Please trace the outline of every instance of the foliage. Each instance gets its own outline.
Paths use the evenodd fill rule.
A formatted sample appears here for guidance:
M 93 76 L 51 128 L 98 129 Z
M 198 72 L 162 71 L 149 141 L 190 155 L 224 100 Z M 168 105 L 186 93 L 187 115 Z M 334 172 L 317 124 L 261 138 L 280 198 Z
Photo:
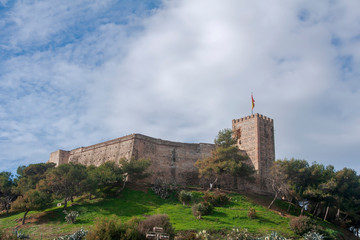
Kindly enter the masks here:
M 213 212 L 214 207 L 211 203 L 207 202 L 203 202 L 195 204 L 192 207 L 192 212 L 194 216 L 200 219 L 202 216 L 209 215 Z
M 140 222 L 139 225 L 138 229 L 140 233 L 144 238 L 146 234 L 146 233 L 153 230 L 153 227 L 159 227 L 163 228 L 164 232 L 170 235 L 170 239 L 174 239 L 175 235 L 175 230 L 170 222 L 169 216 L 165 214 L 155 214 L 157 215 L 152 215 L 150 216 L 146 219 Z
M 210 240 L 212 239 L 210 234 L 205 230 L 201 230 L 203 231 L 199 231 L 196 235 L 196 239 L 206 240 Z
M 18 239 L 29 239 L 29 236 L 17 229 L 15 229 L 13 233 L 17 240 Z
M 55 168 L 55 164 L 53 163 L 38 163 L 36 164 L 31 164 L 28 166 L 20 166 L 17 171 L 18 175 L 16 179 L 15 178 L 15 183 L 17 187 L 14 190 L 17 195 L 22 195 L 31 189 L 35 189 L 40 181 L 46 178 L 46 173 L 50 170 Z
M 259 240 L 287 240 L 287 238 L 281 236 L 276 232 L 270 232 L 272 233 L 262 238 L 258 239 Z
M 217 207 L 225 205 L 229 203 L 230 201 L 229 197 L 224 193 L 223 193 L 218 190 L 214 191 L 216 192 L 211 192 L 209 191 L 205 192 L 204 196 L 203 197 L 204 201 L 207 202 L 211 203 L 212 205 Z
M 310 231 L 315 227 L 314 222 L 313 220 L 308 217 L 302 216 L 298 216 L 300 217 L 293 218 L 290 222 L 289 224 L 291 229 L 297 234 L 300 235 L 302 235 Z
M 315 232 L 309 232 L 303 235 L 304 240 L 323 240 L 324 238 L 324 236 L 319 233 Z
M 252 240 L 253 238 L 250 234 L 247 229 L 236 228 L 232 228 L 231 232 L 227 234 L 227 240 Z
M 205 229 L 212 232 L 230 230 L 235 226 L 241 226 L 248 229 L 249 233 L 262 232 L 273 230 L 285 235 L 295 237 L 295 235 L 289 228 L 289 219 L 285 218 L 274 212 L 268 210 L 262 206 L 253 204 L 249 199 L 242 195 L 233 193 L 228 195 L 231 199 L 230 204 L 222 207 L 218 207 L 211 215 L 203 216 L 200 222 L 192 214 L 191 208 L 184 208 L 180 202 L 176 199 L 172 198 L 164 200 L 157 196 L 153 191 L 144 192 L 125 188 L 120 197 L 103 199 L 99 198 L 90 201 L 86 198 L 75 199 L 78 204 L 67 211 L 75 210 L 80 212 L 81 222 L 81 226 L 90 231 L 95 224 L 95 219 L 101 217 L 109 217 L 110 213 L 119 218 L 125 225 L 132 216 L 142 218 L 146 215 L 160 214 L 164 213 L 168 214 L 174 228 L 178 231 L 185 231 L 191 229 L 195 231 L 199 231 Z M 25 231 L 33 239 L 40 239 L 42 234 L 42 239 L 50 239 L 54 238 L 54 234 L 61 235 L 69 234 L 75 232 L 79 227 L 79 223 L 75 224 L 67 224 L 64 220 L 64 215 L 61 208 L 52 207 L 41 214 L 35 211 L 29 213 L 35 222 L 27 223 Z M 21 218 L 23 214 L 15 213 L 10 216 L 0 218 L 0 229 L 16 227 L 17 223 L 15 220 Z M 261 213 L 259 220 L 252 220 L 247 218 L 247 210 L 251 207 L 255 208 L 258 215 Z M 202 200 L 203 192 L 192 191 L 193 195 Z M 328 230 L 331 225 L 326 225 L 327 236 Z
M 68 212 L 65 210 L 63 211 L 66 216 L 65 217 L 66 222 L 68 223 L 72 223 L 72 224 L 76 222 L 76 219 L 79 215 L 80 214 L 76 211 L 72 211 Z
M 170 196 L 169 191 L 170 191 L 169 184 L 166 183 L 160 179 L 156 179 L 154 185 L 153 183 L 153 187 L 151 188 L 154 192 L 156 194 L 162 198 L 163 199 L 165 199 L 169 197 Z
M 256 211 L 255 208 L 249 208 L 247 216 L 251 219 L 256 219 L 257 217 Z
M 20 196 L 13 202 L 12 207 L 15 210 L 21 211 L 25 211 L 22 222 L 23 225 L 25 222 L 25 218 L 27 214 L 30 210 L 42 210 L 49 206 L 51 203 L 49 194 L 38 190 L 32 189 L 28 191 L 22 196 Z
M 95 240 L 99 239 L 104 240 L 121 239 L 125 239 L 122 237 L 124 237 L 126 232 L 126 228 L 124 224 L 122 224 L 120 220 L 114 219 L 107 219 L 101 218 L 103 219 L 97 219 L 93 228 L 91 229 L 86 237 L 87 240 Z
M 25 239 L 29 239 L 29 236 L 16 229 L 15 230 L 11 232 L 12 231 L 1 231 L 0 234 L 0 239 L 3 240 L 10 240 Z
M 181 192 L 180 190 L 179 197 L 178 195 L 180 201 L 184 206 L 189 204 L 190 202 L 191 204 L 192 198 L 192 194 L 193 193 L 182 190 Z
M 212 152 L 211 156 L 203 159 L 198 160 L 195 165 L 199 170 L 199 176 L 208 180 L 212 182 L 216 182 L 220 178 L 230 174 L 234 179 L 234 188 L 237 188 L 237 177 L 245 180 L 250 181 L 254 180 L 253 175 L 255 172 L 254 167 L 250 165 L 245 163 L 247 161 L 248 157 L 242 154 L 237 146 L 233 144 L 235 142 L 232 138 L 230 129 L 221 130 L 215 140 L 216 146 Z
M 70 163 L 68 164 L 62 164 L 48 172 L 46 176 L 46 181 L 42 182 L 45 188 L 50 190 L 55 196 L 60 198 L 64 198 L 64 209 L 68 208 L 67 207 L 67 202 L 73 198 L 74 196 L 79 195 L 83 193 L 83 185 L 86 181 L 87 177 L 86 166 L 79 164 Z
M 233 133 L 231 129 L 226 128 L 226 129 L 221 130 L 219 131 L 217 136 L 214 141 L 215 145 L 221 147 L 229 147 L 235 144 L 236 144 L 236 138 L 235 140 L 232 136 Z
M 9 172 L 0 172 L 0 211 L 5 209 L 7 216 L 9 211 L 11 203 L 17 196 L 14 192 L 15 184 L 12 178 L 12 174 Z
M 58 237 L 53 240 L 83 240 L 87 234 L 89 232 L 87 231 L 82 228 L 81 229 L 72 234 Z

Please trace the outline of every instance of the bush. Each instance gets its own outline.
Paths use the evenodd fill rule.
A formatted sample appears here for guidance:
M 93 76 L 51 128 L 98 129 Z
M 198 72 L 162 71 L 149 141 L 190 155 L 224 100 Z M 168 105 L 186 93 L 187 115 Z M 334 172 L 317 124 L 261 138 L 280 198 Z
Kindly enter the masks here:
M 169 185 L 164 182 L 160 179 L 156 179 L 154 184 L 152 188 L 151 188 L 154 192 L 156 194 L 162 198 L 163 199 L 165 199 L 169 197 L 170 196 L 169 191 Z
M 323 240 L 324 238 L 324 236 L 316 232 L 309 232 L 307 233 L 303 236 L 304 240 Z
M 102 240 L 123 239 L 127 239 L 125 238 L 126 230 L 126 226 L 119 221 L 121 220 L 113 219 L 98 219 L 95 223 L 94 227 L 90 230 L 86 238 L 88 240 L 96 240 L 100 239 Z
M 210 240 L 212 239 L 210 234 L 205 231 L 207 230 L 201 230 L 203 231 L 199 231 L 196 235 L 196 239 L 206 240 Z
M 87 235 L 88 231 L 85 231 L 82 227 L 81 229 L 74 233 L 70 235 L 61 236 L 54 239 L 55 240 L 83 240 L 86 235 Z
M 299 216 L 299 217 L 292 219 L 289 224 L 291 229 L 297 234 L 300 235 L 302 235 L 314 229 L 315 225 L 314 226 L 314 221 L 308 217 L 303 216 Z
M 253 208 L 249 208 L 249 210 L 247 216 L 251 219 L 255 219 L 257 217 L 256 210 Z
M 214 208 L 212 204 L 208 202 L 200 202 L 202 203 L 194 204 L 192 207 L 192 209 L 193 215 L 200 219 L 202 215 L 203 216 L 206 215 L 210 215 L 213 211 Z
M 213 193 L 208 191 L 205 193 L 203 198 L 205 202 L 209 202 L 210 203 L 214 206 L 218 206 L 217 207 L 225 205 L 229 203 L 230 202 L 230 198 L 224 193 L 221 192 L 217 190 Z
M 138 228 L 139 233 L 141 234 L 143 238 L 141 239 L 145 239 L 146 233 L 153 230 L 153 227 L 159 227 L 163 228 L 164 232 L 170 235 L 170 239 L 174 239 L 175 235 L 175 231 L 170 222 L 168 215 L 164 214 L 158 214 L 156 215 L 152 215 L 147 218 L 139 223 Z
M 12 231 L 6 230 L 0 231 L 0 239 L 3 240 L 10 240 L 25 239 L 29 239 L 29 236 L 25 234 L 19 230 L 15 229 L 15 230 L 11 232 Z
M 72 211 L 68 213 L 65 209 L 64 211 L 63 211 L 66 216 L 65 217 L 66 222 L 69 223 L 75 223 L 76 221 L 76 219 L 79 215 L 80 214 L 76 211 Z
M 272 232 L 271 234 L 257 240 L 263 240 L 261 239 L 268 240 L 286 240 L 288 239 L 279 235 L 278 234 L 277 232 Z
M 179 199 L 183 204 L 184 206 L 188 204 L 192 201 L 192 194 L 191 192 L 187 192 L 183 190 L 179 193 Z
M 233 228 L 229 234 L 227 234 L 227 240 L 250 240 L 255 239 L 248 233 L 247 229 L 245 229 Z
M 138 239 L 142 239 L 141 233 L 138 231 L 139 223 L 142 221 L 137 217 L 132 217 L 131 219 L 127 221 L 125 225 L 126 225 L 125 239 L 134 240 Z

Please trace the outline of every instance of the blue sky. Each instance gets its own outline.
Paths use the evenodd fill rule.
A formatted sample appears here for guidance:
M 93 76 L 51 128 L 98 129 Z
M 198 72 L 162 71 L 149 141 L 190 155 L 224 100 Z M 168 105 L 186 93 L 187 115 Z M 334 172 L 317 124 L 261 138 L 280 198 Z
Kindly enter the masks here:
M 349 167 L 360 173 L 360 95 L 359 91 L 360 47 L 360 2 L 355 0 L 333 1 L 274 1 L 216 0 L 114 1 L 110 0 L 66 1 L 14 1 L 0 0 L 0 171 L 13 171 L 20 165 L 48 161 L 50 152 L 60 149 L 69 150 L 133 133 L 139 133 L 168 140 L 190 142 L 212 142 L 219 129 L 231 128 L 231 120 L 251 114 L 250 96 L 252 91 L 256 102 L 255 111 L 275 119 L 276 158 L 280 159 L 293 157 L 333 165 L 338 169 Z

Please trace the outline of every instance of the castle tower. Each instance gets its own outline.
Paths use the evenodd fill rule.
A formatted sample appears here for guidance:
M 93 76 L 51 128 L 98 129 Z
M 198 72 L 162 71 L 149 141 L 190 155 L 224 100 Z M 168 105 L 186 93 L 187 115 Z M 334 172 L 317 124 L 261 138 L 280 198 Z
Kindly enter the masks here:
M 260 114 L 255 114 L 242 118 L 233 120 L 232 123 L 233 136 L 236 137 L 239 149 L 244 151 L 248 156 L 252 164 L 257 172 L 256 175 L 256 181 L 262 188 L 266 188 L 265 181 L 269 173 L 270 168 L 275 160 L 274 128 L 273 121 L 274 120 Z

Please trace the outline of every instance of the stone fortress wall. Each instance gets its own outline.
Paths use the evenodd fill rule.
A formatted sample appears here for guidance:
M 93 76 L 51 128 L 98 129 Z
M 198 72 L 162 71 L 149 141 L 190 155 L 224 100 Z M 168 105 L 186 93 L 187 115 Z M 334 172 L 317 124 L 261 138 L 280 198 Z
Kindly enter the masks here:
M 116 161 L 122 158 L 130 159 L 133 158 L 137 159 L 142 158 L 146 158 L 151 160 L 151 164 L 148 170 L 152 175 L 144 181 L 152 184 L 157 178 L 162 179 L 169 183 L 175 183 L 183 185 L 194 185 L 198 184 L 198 172 L 194 164 L 197 160 L 211 155 L 211 152 L 214 147 L 214 144 L 198 143 L 185 143 L 175 142 L 157 139 L 139 134 L 134 134 L 86 147 L 82 147 L 69 151 L 59 150 L 55 152 L 51 153 L 49 162 L 55 163 L 58 165 L 64 163 L 80 163 L 88 166 L 91 165 L 99 166 L 103 163 L 109 161 Z
M 176 183 L 182 185 L 199 185 L 198 171 L 194 164 L 197 160 L 210 156 L 215 146 L 213 144 L 201 143 L 184 143 L 168 141 L 154 138 L 138 134 L 133 134 L 87 147 L 82 147 L 69 151 L 59 150 L 55 152 L 51 153 L 49 162 L 53 162 L 58 165 L 64 163 L 80 163 L 88 166 L 93 165 L 98 166 L 107 161 L 116 161 L 122 158 L 131 159 L 145 158 L 150 159 L 151 164 L 148 170 L 152 175 L 143 182 L 150 183 L 154 183 L 155 179 L 159 178 L 169 183 Z M 238 188 L 244 190 L 250 188 L 255 191 L 260 192 L 266 189 L 265 182 L 271 166 L 275 159 L 273 120 L 260 114 L 256 114 L 242 118 L 233 120 L 232 125 L 233 135 L 237 138 L 239 149 L 243 151 L 249 158 L 249 164 L 253 165 L 256 171 L 256 184 L 246 184 L 240 181 L 238 183 Z M 229 183 L 223 187 L 232 187 L 231 183 Z

